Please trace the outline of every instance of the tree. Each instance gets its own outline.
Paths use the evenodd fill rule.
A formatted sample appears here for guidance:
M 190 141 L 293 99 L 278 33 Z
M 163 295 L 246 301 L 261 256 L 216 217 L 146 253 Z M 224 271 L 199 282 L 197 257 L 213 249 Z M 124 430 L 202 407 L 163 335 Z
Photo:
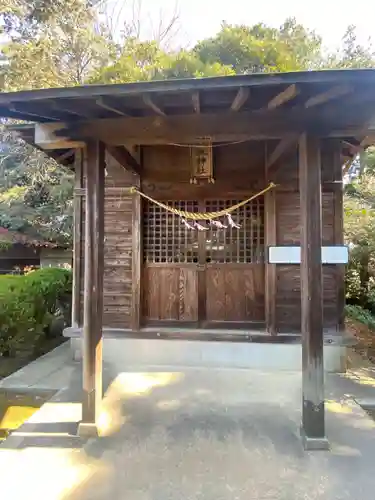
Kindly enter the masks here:
M 359 68 L 370 68 L 375 66 L 375 53 L 372 48 L 371 42 L 369 39 L 367 46 L 364 46 L 359 43 L 357 38 L 356 27 L 352 25 L 349 25 L 342 39 L 341 47 L 335 54 L 330 54 L 325 62 L 326 67 L 342 69 Z
M 362 47 L 357 41 L 355 29 L 350 26 L 344 38 L 342 51 L 327 58 L 323 57 L 321 38 L 292 19 L 287 19 L 279 29 L 260 23 L 251 26 L 223 24 L 216 36 L 200 42 L 191 50 L 170 50 L 168 44 L 179 25 L 177 10 L 163 22 L 157 22 L 153 39 L 144 39 L 143 34 L 144 17 L 141 0 L 22 0 L 0 0 L 0 28 L 6 36 L 3 52 L 9 64 L 0 66 L 0 79 L 4 77 L 3 87 L 7 90 L 77 85 L 84 83 L 114 83 L 176 78 L 228 75 L 256 72 L 292 71 L 326 67 L 367 67 L 373 64 L 374 59 L 371 47 Z M 71 238 L 72 174 L 41 153 L 0 130 L 0 170 L 0 224 L 24 231 L 31 231 L 33 227 L 51 239 Z M 114 26 L 102 13 L 108 13 L 108 2 L 119 10 L 113 10 L 113 18 L 121 19 L 121 8 L 133 6 L 133 13 L 124 25 L 120 35 L 115 37 Z M 350 202 L 357 203 L 357 199 L 352 197 Z
M 0 151 L 0 226 L 19 231 L 34 236 L 38 235 L 48 240 L 52 240 L 62 244 L 71 244 L 71 239 L 73 184 L 73 173 L 69 170 L 61 167 L 53 160 L 46 157 L 32 147 L 25 144 L 22 140 L 15 138 L 2 127 L 0 134 L 2 147 Z
M 172 5 L 170 9 L 164 9 L 160 8 L 157 16 L 153 16 L 149 13 L 145 12 L 143 0 L 92 0 L 91 4 L 97 8 L 113 41 L 114 40 L 121 46 L 129 39 L 133 38 L 144 41 L 149 40 L 155 41 L 158 45 L 165 49 L 170 47 L 173 43 L 180 30 L 181 25 L 180 21 L 178 0 Z
M 353 183 L 346 186 L 346 192 L 344 200 L 344 222 L 346 243 L 350 246 L 350 259 L 346 278 L 347 298 L 350 303 L 357 304 L 370 309 L 375 313 L 375 178 L 372 164 L 369 169 L 362 173 Z M 373 156 L 373 152 L 370 151 L 369 157 Z
M 83 0 L 0 0 L 5 2 L 0 18 L 9 41 L 2 50 L 10 63 L 5 74 L 5 89 L 10 90 L 76 85 L 82 84 L 93 69 L 99 65 L 108 63 L 111 53 L 114 49 L 107 37 L 102 26 L 98 24 L 94 10 L 87 6 L 87 2 Z
M 222 24 L 221 31 L 214 37 L 203 41 L 197 44 L 194 51 L 204 63 L 220 63 L 226 66 L 230 66 L 236 73 L 244 74 L 258 72 L 270 72 L 300 70 L 313 68 L 321 58 L 321 39 L 312 32 L 307 30 L 293 19 L 287 19 L 279 30 L 262 24 L 256 24 L 252 26 Z
M 2 6 L 0 20 L 8 40 L 3 51 L 9 64 L 3 69 L 5 90 L 17 90 L 35 88 L 77 85 L 83 83 L 98 65 L 107 64 L 114 49 L 105 32 L 97 20 L 95 10 L 82 0 L 0 0 Z M 45 238 L 62 243 L 71 242 L 73 179 L 73 174 L 39 151 L 15 138 L 2 127 L 0 131 L 0 173 L 0 225 L 27 233 L 38 233 Z
M 136 39 L 129 39 L 124 46 L 116 61 L 108 66 L 100 69 L 94 74 L 90 80 L 91 83 L 123 83 L 137 81 L 144 81 L 156 79 L 184 78 L 189 77 L 218 76 L 235 74 L 233 69 L 218 62 L 208 63 L 203 62 L 194 52 L 182 50 L 176 53 L 163 51 L 156 42 L 141 42 Z

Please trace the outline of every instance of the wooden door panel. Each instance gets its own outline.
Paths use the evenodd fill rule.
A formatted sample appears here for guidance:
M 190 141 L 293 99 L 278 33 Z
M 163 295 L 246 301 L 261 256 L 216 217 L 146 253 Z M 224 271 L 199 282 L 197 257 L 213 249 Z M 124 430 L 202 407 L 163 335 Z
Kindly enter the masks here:
M 217 266 L 219 267 L 210 267 L 206 272 L 206 319 L 210 321 L 226 321 L 225 289 L 225 274 L 223 271 L 223 267 Z
M 144 271 L 144 319 L 146 323 L 149 321 L 169 321 L 196 322 L 198 319 L 198 300 L 197 271 L 195 266 L 190 267 L 181 265 L 169 266 L 164 265 L 160 266 L 146 265 Z
M 181 267 L 179 270 L 180 274 L 179 279 L 179 320 L 184 321 L 198 321 L 198 272 L 196 268 Z
M 206 271 L 207 307 L 207 321 L 250 322 L 264 321 L 264 266 L 261 264 L 247 264 L 238 266 L 234 265 L 225 264 L 223 265 L 209 266 Z

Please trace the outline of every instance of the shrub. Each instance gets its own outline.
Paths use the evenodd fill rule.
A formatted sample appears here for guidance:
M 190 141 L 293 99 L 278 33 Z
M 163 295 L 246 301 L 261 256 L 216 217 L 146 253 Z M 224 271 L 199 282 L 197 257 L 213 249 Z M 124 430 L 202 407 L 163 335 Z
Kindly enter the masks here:
M 375 317 L 367 310 L 359 306 L 355 305 L 346 305 L 345 310 L 346 316 L 359 322 L 365 325 L 370 329 L 375 331 Z
M 68 319 L 72 281 L 71 271 L 54 268 L 47 268 L 35 271 L 23 276 L 0 276 L 0 352 L 4 355 L 14 355 L 16 351 L 22 349 L 37 350 L 40 340 L 48 334 L 56 315 L 64 315 Z

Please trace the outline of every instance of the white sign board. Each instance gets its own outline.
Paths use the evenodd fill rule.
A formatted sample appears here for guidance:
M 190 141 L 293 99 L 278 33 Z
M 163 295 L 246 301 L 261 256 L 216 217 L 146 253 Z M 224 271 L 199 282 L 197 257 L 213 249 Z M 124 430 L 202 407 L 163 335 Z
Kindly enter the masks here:
M 297 246 L 270 246 L 268 250 L 268 262 L 272 264 L 301 264 L 301 247 Z M 322 246 L 322 264 L 347 264 L 349 255 L 347 246 Z

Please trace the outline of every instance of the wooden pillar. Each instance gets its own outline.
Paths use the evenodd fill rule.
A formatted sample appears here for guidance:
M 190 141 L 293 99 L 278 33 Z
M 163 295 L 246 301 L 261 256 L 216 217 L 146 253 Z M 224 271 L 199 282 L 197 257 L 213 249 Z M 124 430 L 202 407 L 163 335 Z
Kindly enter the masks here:
M 265 194 L 265 243 L 266 253 L 265 276 L 265 306 L 266 326 L 267 332 L 273 335 L 277 335 L 276 326 L 276 315 L 277 273 L 276 265 L 268 263 L 268 248 L 277 244 L 276 206 L 276 193 L 275 189 L 272 189 Z M 265 170 L 266 183 L 268 183 L 273 179 L 270 179 L 268 169 L 268 156 L 267 149 L 266 147 Z
M 75 177 L 73 227 L 73 275 L 72 298 L 72 317 L 71 321 L 72 327 L 78 328 L 80 326 L 81 318 L 81 288 L 82 266 L 82 199 L 81 190 L 83 186 L 83 153 L 81 149 L 76 149 L 75 154 Z
M 97 422 L 102 398 L 102 334 L 103 312 L 103 279 L 104 257 L 104 213 L 105 149 L 104 144 L 96 140 L 87 141 L 85 163 L 86 169 L 85 242 L 84 292 L 83 357 L 83 386 L 82 419 L 78 429 L 80 436 L 98 436 Z
M 321 249 L 322 241 L 321 167 L 319 139 L 314 137 L 303 134 L 300 139 L 299 148 L 300 207 L 301 213 L 301 296 L 302 358 L 302 384 L 303 398 L 301 435 L 306 449 L 327 449 L 328 443 L 325 434 L 324 377 L 323 352 L 323 321 Z
M 334 239 L 333 244 L 339 246 L 344 245 L 344 221 L 343 198 L 343 181 L 341 155 L 341 145 L 340 141 L 336 140 L 332 141 L 331 150 L 331 157 L 333 172 L 333 187 L 334 221 L 333 225 L 334 233 Z M 345 312 L 345 264 L 336 264 L 336 271 L 337 305 L 337 330 L 341 332 L 344 330 Z
M 133 194 L 132 211 L 132 297 L 131 320 L 131 329 L 134 331 L 139 331 L 141 324 L 141 314 L 142 300 L 141 296 L 142 288 L 141 278 L 142 266 L 142 200 L 140 194 Z M 137 183 L 137 187 L 140 187 L 140 179 L 138 175 Z

